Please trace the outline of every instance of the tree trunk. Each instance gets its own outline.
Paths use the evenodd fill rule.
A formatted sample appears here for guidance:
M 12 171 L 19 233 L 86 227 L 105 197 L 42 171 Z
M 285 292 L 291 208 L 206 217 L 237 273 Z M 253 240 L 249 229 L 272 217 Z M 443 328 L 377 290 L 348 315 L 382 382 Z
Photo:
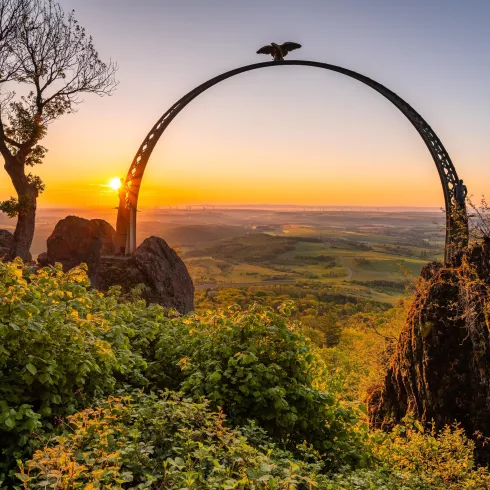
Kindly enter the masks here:
M 32 257 L 30 253 L 30 249 L 33 239 L 35 228 L 35 222 L 37 201 L 37 197 L 31 197 L 31 202 L 28 209 L 19 213 L 13 240 L 9 251 L 8 258 L 11 260 L 19 256 L 24 262 L 32 260 Z
M 38 191 L 34 185 L 30 183 L 25 173 L 25 165 L 16 160 L 5 163 L 5 168 L 11 179 L 18 196 L 19 206 L 18 220 L 14 234 L 14 238 L 11 245 L 8 256 L 9 261 L 19 256 L 25 262 L 31 260 L 30 248 L 32 243 L 35 229 L 35 222 L 37 203 Z

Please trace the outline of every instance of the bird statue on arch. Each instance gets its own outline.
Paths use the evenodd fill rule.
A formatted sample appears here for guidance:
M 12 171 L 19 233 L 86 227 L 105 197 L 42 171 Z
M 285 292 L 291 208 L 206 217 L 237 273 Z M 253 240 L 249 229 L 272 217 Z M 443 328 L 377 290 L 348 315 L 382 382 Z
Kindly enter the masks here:
M 284 61 L 284 57 L 291 51 L 301 48 L 300 44 L 293 42 L 286 42 L 280 45 L 272 43 L 261 48 L 257 51 L 257 54 L 261 54 L 272 55 L 274 61 Z

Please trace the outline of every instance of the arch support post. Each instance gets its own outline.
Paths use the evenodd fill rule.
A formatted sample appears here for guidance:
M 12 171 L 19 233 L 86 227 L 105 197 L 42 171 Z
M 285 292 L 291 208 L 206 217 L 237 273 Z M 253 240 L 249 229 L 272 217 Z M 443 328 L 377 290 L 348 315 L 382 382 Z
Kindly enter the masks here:
M 127 238 L 126 255 L 132 255 L 136 250 L 136 218 L 137 212 L 136 208 L 130 205 L 129 210 L 129 233 L 127 234 Z
M 128 241 L 130 222 L 130 212 L 129 208 L 126 204 L 126 190 L 121 190 L 119 194 L 119 202 L 116 226 L 115 249 L 116 255 L 126 255 L 129 250 L 129 245 Z

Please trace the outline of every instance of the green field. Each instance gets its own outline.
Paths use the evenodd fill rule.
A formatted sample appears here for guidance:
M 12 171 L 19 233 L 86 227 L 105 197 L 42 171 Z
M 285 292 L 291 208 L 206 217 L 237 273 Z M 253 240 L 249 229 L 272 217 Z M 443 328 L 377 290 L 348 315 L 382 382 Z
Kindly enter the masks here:
M 225 226 L 213 229 L 220 232 L 214 234 L 203 225 L 193 232 L 186 225 L 185 236 L 198 236 L 207 238 L 191 243 L 187 239 L 182 255 L 198 288 L 210 288 L 222 286 L 231 286 L 313 282 L 325 285 L 336 291 L 389 303 L 393 303 L 405 293 L 405 287 L 419 272 L 428 261 L 442 259 L 443 232 L 424 214 L 406 216 L 402 213 L 379 215 L 374 219 L 361 213 L 352 213 L 337 223 L 339 216 L 331 213 L 330 220 L 321 213 L 307 213 L 306 218 L 308 224 L 300 223 L 296 213 L 280 213 L 283 222 L 268 226 L 241 227 L 235 225 L 228 231 Z M 172 233 L 178 237 L 178 229 L 174 229 Z M 270 216 L 261 222 L 270 222 Z M 305 222 L 305 213 L 300 217 Z

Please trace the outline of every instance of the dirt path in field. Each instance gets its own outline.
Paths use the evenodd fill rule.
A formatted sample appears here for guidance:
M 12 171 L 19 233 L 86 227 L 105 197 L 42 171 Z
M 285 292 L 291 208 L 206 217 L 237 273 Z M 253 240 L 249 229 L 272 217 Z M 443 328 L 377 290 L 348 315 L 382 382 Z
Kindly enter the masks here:
M 347 276 L 346 281 L 350 281 L 352 277 L 353 273 L 352 269 L 351 269 L 345 265 L 344 259 L 341 255 L 340 257 L 340 262 L 342 267 L 346 269 L 348 273 L 348 278 Z

